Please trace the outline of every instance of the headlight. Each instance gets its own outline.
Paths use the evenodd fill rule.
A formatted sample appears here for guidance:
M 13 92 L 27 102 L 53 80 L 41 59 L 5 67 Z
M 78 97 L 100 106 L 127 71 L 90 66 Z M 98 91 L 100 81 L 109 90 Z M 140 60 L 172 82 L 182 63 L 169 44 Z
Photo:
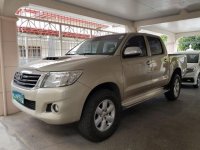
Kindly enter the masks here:
M 66 72 L 52 72 L 48 73 L 43 82 L 42 87 L 48 88 L 61 87 L 71 85 L 76 82 L 81 75 L 82 73 L 82 71 L 70 71 Z
M 194 67 L 190 68 L 187 68 L 187 73 L 194 72 L 197 68 L 198 67 Z
M 196 67 L 194 67 L 190 69 L 192 70 L 190 71 L 194 72 L 196 69 Z

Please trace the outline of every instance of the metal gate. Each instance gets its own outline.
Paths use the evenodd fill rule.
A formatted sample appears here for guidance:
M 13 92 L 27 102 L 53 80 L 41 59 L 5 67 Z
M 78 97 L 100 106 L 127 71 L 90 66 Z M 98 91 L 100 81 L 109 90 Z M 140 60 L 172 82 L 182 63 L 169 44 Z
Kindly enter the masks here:
M 15 13 L 18 18 L 17 24 L 17 28 L 18 34 L 17 32 L 19 55 L 20 60 L 19 64 L 21 65 L 34 60 L 40 59 L 44 57 L 51 56 L 59 56 L 63 55 L 72 48 L 84 40 L 89 38 L 98 36 L 111 34 L 115 33 L 124 32 L 126 28 L 115 26 L 111 31 L 109 25 L 89 20 L 82 19 L 68 16 L 57 13 L 40 10 L 33 9 L 28 7 L 22 7 Z

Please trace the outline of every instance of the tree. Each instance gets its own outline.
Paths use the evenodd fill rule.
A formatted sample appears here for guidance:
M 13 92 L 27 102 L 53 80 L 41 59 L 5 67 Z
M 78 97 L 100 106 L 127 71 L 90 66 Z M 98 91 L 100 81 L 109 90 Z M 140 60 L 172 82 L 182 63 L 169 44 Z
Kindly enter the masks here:
M 169 38 L 165 35 L 162 35 L 160 36 L 164 43 L 166 44 L 168 39 Z
M 189 37 L 183 37 L 179 39 L 178 44 L 178 51 L 184 51 L 188 49 L 191 43 L 192 47 L 192 49 L 196 50 L 200 50 L 200 36 L 191 36 Z

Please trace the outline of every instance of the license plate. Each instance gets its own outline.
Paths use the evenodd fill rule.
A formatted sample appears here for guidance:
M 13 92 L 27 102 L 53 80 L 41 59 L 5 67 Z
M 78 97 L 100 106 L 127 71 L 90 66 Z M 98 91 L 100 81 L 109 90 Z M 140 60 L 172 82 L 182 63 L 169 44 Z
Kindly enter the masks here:
M 13 91 L 12 94 L 13 99 L 22 104 L 24 104 L 24 95 L 16 91 Z

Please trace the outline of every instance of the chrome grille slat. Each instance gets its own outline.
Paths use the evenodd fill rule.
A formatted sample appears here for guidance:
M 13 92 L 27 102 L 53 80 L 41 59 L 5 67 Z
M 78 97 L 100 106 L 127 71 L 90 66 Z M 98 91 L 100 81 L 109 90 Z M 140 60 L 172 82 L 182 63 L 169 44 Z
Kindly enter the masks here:
M 14 83 L 18 84 L 19 85 L 24 87 L 31 88 L 35 87 L 35 86 L 37 83 L 41 75 L 35 74 L 29 74 L 18 72 L 16 72 L 14 78 Z
M 15 82 L 21 85 L 23 85 L 34 86 L 36 84 L 26 83 L 22 82 L 18 80 L 14 79 Z
M 30 80 L 26 79 L 22 79 L 17 81 L 24 82 L 30 82 L 37 83 L 37 80 Z
M 41 76 L 39 75 L 35 75 L 27 74 L 23 74 L 23 78 L 36 78 L 36 79 Z

